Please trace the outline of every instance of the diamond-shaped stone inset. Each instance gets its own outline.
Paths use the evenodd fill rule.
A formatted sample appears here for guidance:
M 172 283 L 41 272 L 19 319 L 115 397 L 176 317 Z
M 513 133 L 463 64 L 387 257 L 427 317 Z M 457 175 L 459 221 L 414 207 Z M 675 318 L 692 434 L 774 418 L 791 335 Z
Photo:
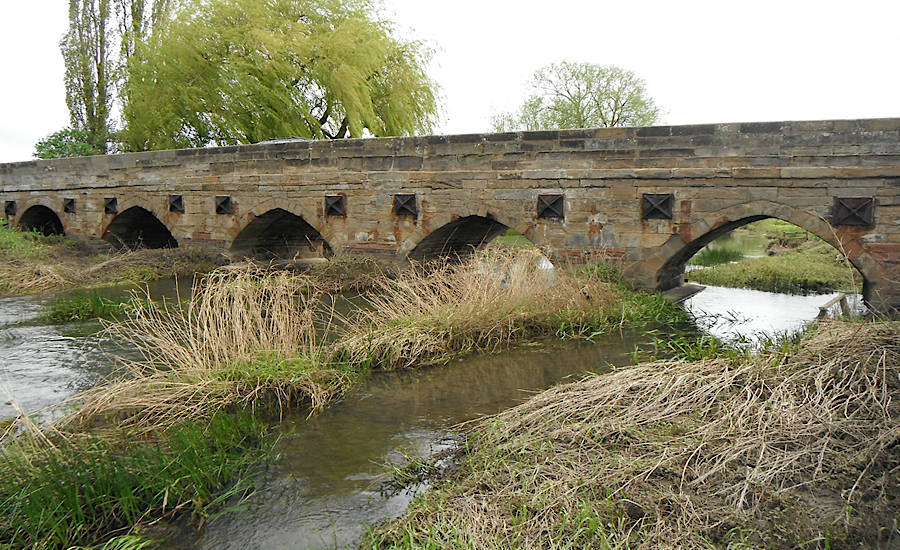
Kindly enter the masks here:
M 64 213 L 71 214 L 76 214 L 76 202 L 74 198 L 63 198 L 63 209 Z
M 340 217 L 346 216 L 346 197 L 342 195 L 337 195 L 333 196 L 325 196 L 325 214 L 329 217 L 335 216 Z
M 674 194 L 642 194 L 642 219 L 664 219 L 668 220 L 673 219 L 674 203 Z
M 832 226 L 869 226 L 874 225 L 874 218 L 875 202 L 873 198 L 865 197 L 854 198 L 848 197 L 835 197 L 834 200 L 832 214 Z
M 215 196 L 215 206 L 216 214 L 234 214 L 234 206 L 233 201 L 231 196 Z
M 415 194 L 395 194 L 393 200 L 393 213 L 398 216 L 405 216 L 416 217 L 418 213 L 417 209 L 416 196 Z
M 104 199 L 104 214 L 118 214 L 118 209 L 117 198 L 113 197 Z
M 17 205 L 16 201 L 5 201 L 4 206 L 4 213 L 7 218 L 13 218 L 17 213 Z
M 168 208 L 169 212 L 180 213 L 185 213 L 184 201 L 182 195 L 169 195 L 168 202 Z
M 545 219 L 564 219 L 564 195 L 560 194 L 542 194 L 538 195 L 537 206 L 537 217 Z

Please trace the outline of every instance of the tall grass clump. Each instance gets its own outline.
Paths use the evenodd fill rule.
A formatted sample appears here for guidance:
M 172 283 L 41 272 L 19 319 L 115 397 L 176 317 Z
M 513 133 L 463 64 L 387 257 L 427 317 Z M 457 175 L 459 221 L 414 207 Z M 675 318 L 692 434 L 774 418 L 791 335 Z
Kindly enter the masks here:
M 15 230 L 9 226 L 6 220 L 0 219 L 0 253 L 9 257 L 26 258 L 38 255 L 45 246 L 44 241 L 47 239 L 37 232 L 27 232 Z
M 805 335 L 801 343 L 736 358 L 710 358 L 692 362 L 662 361 L 626 367 L 547 390 L 523 404 L 470 426 L 457 473 L 413 504 L 404 517 L 371 533 L 365 545 L 371 548 L 836 548 L 895 548 L 900 542 L 896 511 L 900 488 L 900 322 L 826 322 Z
M 54 297 L 45 307 L 41 319 L 50 322 L 62 323 L 94 319 L 109 318 L 121 315 L 130 307 L 135 307 L 132 299 L 114 299 L 106 297 L 96 292 L 81 292 Z
M 310 264 L 304 274 L 308 276 L 317 290 L 330 293 L 367 291 L 372 288 L 378 280 L 387 277 L 393 277 L 399 270 L 398 263 L 366 256 L 338 254 L 322 262 Z
M 640 297 L 629 293 L 634 302 L 627 307 L 616 284 L 587 272 L 552 268 L 538 250 L 521 249 L 488 249 L 456 261 L 447 260 L 414 267 L 392 280 L 382 280 L 365 299 L 367 303 L 354 315 L 344 321 L 341 336 L 335 345 L 346 361 L 388 369 L 440 363 L 470 351 L 494 351 L 526 338 L 547 336 L 586 337 L 596 336 L 644 315 L 655 316 L 648 311 L 638 313 Z M 666 308 L 651 298 L 646 305 Z
M 253 490 L 250 475 L 254 466 L 268 457 L 272 451 L 265 426 L 251 415 L 216 414 L 206 423 L 183 422 L 155 435 L 152 440 L 111 443 L 99 437 L 87 436 L 51 440 L 22 435 L 4 443 L 0 466 L 0 547 L 54 550 L 108 543 L 104 548 L 135 548 L 147 545 L 132 532 L 142 525 L 183 512 L 192 514 L 201 520 L 222 509 L 225 502 Z
M 111 325 L 109 332 L 133 344 L 143 356 L 142 360 L 125 363 L 119 377 L 73 398 L 79 408 L 63 422 L 84 422 L 111 417 L 128 425 L 150 430 L 186 419 L 207 418 L 216 411 L 233 407 L 283 406 L 306 401 L 314 408 L 321 407 L 346 387 L 352 377 L 351 370 L 331 364 L 322 333 L 329 329 L 318 323 L 321 297 L 304 276 L 285 272 L 267 272 L 252 266 L 241 266 L 215 272 L 195 283 L 191 300 L 187 306 L 165 303 L 141 302 L 141 307 L 126 312 L 125 318 Z
M 86 242 L 58 236 L 44 236 L 35 232 L 23 232 L 0 225 L 0 296 L 29 294 L 78 288 L 119 285 L 133 285 L 173 276 L 192 276 L 196 273 L 206 273 L 222 265 L 225 259 L 222 255 L 192 248 L 123 250 L 100 253 Z
M 703 249 L 692 258 L 689 263 L 692 265 L 703 266 L 710 266 L 724 264 L 737 261 L 743 258 L 743 253 L 739 250 L 723 246 L 711 248 L 708 247 Z

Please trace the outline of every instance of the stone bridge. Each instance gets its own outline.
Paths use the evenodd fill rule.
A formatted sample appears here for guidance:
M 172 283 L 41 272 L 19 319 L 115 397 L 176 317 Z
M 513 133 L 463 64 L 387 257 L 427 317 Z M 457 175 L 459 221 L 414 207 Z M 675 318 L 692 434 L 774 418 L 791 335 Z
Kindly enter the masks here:
M 250 145 L 0 164 L 0 214 L 19 227 L 89 238 L 102 238 L 121 245 L 217 247 L 237 255 L 296 257 L 340 253 L 406 256 L 415 259 L 471 250 L 511 227 L 524 234 L 557 261 L 585 262 L 603 259 L 621 264 L 627 275 L 646 288 L 668 289 L 681 283 L 685 262 L 706 243 L 737 227 L 764 218 L 775 217 L 807 229 L 842 250 L 864 277 L 866 299 L 883 311 L 900 305 L 900 118 L 890 119 L 720 124 L 319 141 L 289 140 Z

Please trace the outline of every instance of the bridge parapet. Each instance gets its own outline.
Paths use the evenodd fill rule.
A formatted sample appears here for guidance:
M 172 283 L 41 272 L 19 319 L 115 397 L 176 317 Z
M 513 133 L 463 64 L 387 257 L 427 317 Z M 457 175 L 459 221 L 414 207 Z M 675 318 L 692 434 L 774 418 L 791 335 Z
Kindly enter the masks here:
M 407 255 L 430 235 L 436 235 L 422 251 L 458 250 L 479 243 L 503 226 L 515 228 L 556 257 L 579 262 L 603 258 L 621 262 L 629 275 L 647 287 L 665 288 L 680 283 L 684 261 L 705 242 L 754 218 L 778 217 L 804 227 L 845 251 L 866 279 L 868 298 L 880 308 L 900 305 L 900 119 L 744 123 L 316 141 L 291 141 L 250 145 L 0 164 L 0 202 L 14 205 L 13 223 L 35 204 L 55 211 L 67 233 L 89 237 L 103 237 L 118 214 L 137 206 L 159 219 L 179 245 L 229 247 L 256 218 L 282 221 L 253 225 L 255 234 L 320 244 L 310 247 L 320 251 Z M 312 228 L 279 233 L 274 226 L 292 220 L 288 213 Z M 413 196 L 408 208 L 397 209 L 397 196 Z M 110 211 L 108 199 L 115 199 L 116 211 Z M 284 214 L 263 216 L 279 208 Z M 438 235 L 445 246 L 434 244 Z

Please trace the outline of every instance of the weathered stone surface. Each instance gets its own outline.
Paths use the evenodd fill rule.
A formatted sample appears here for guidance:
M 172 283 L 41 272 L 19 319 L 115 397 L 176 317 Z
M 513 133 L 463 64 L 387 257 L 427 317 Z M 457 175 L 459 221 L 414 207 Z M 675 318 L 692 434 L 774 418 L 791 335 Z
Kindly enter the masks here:
M 101 236 L 115 216 L 104 212 L 105 198 L 116 198 L 119 213 L 135 205 L 147 209 L 164 223 L 181 246 L 229 247 L 251 220 L 279 207 L 303 218 L 337 252 L 405 255 L 434 232 L 459 217 L 482 216 L 519 230 L 556 257 L 568 261 L 614 260 L 623 264 L 628 274 L 644 286 L 663 289 L 679 282 L 684 259 L 721 231 L 763 217 L 778 217 L 801 226 L 845 250 L 867 280 L 868 300 L 882 309 L 900 306 L 900 119 L 871 120 L 778 122 L 571 130 L 277 143 L 0 164 L 0 203 L 16 202 L 13 224 L 32 206 L 43 205 L 57 213 L 67 233 L 92 238 Z M 871 227 L 830 227 L 833 197 L 874 197 L 876 219 Z M 674 217 L 670 220 L 642 220 L 640 204 L 644 193 L 675 195 Z M 565 220 L 538 219 L 536 198 L 541 194 L 565 194 Z M 392 202 L 394 194 L 416 194 L 418 212 L 414 218 L 393 215 Z M 325 195 L 346 196 L 346 216 L 325 216 Z M 235 213 L 215 215 L 215 196 L 231 196 Z M 168 196 L 183 195 L 184 213 L 168 212 Z M 64 198 L 76 198 L 76 213 L 63 213 Z

